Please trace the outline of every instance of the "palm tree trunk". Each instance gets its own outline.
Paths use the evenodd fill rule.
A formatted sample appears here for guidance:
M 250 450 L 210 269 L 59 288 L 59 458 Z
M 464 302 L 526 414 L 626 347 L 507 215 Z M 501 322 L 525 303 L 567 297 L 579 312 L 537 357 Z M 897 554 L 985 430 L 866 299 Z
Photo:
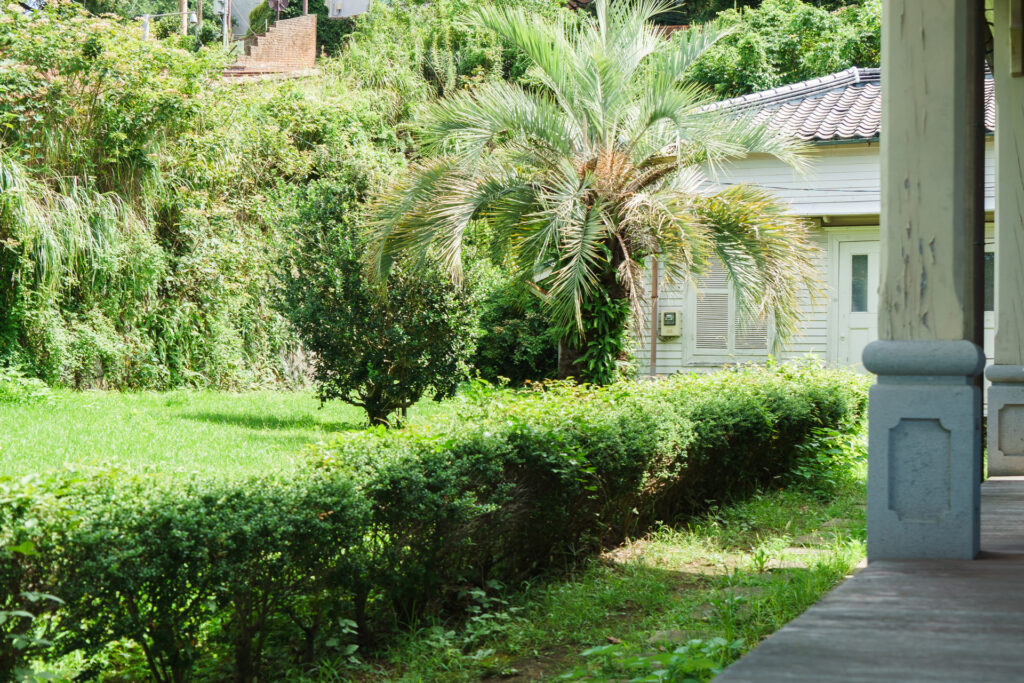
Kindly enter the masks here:
M 559 342 L 558 374 L 557 375 L 558 379 L 580 378 L 580 368 L 576 365 L 576 361 L 582 356 L 583 350 L 578 344 L 578 339 L 570 337 L 563 337 Z

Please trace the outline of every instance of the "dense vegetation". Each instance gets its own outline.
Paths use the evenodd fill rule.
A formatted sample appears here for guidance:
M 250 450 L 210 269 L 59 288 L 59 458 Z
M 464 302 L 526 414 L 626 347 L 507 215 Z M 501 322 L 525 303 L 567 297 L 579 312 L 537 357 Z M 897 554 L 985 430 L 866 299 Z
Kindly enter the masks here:
M 744 10 L 729 9 L 718 15 L 718 22 L 733 32 L 695 64 L 692 75 L 694 81 L 704 84 L 721 97 L 732 97 L 826 75 L 851 67 L 878 67 L 880 61 L 881 1 L 814 3 L 797 0 L 764 0 L 758 7 Z
M 297 339 L 279 310 L 274 274 L 301 216 L 322 210 L 309 204 L 333 196 L 341 211 L 355 214 L 380 179 L 402 163 L 410 144 L 404 129 L 416 104 L 477 79 L 502 76 L 516 67 L 494 41 L 476 36 L 444 37 L 465 42 L 460 63 L 439 59 L 437 26 L 452 26 L 451 2 L 403 12 L 382 8 L 360 37 L 351 42 L 344 61 L 322 63 L 322 76 L 301 83 L 226 87 L 215 80 L 223 61 L 216 51 L 186 52 L 169 43 L 139 41 L 138 27 L 110 18 L 89 18 L 70 5 L 53 5 L 31 17 L 7 11 L 0 22 L 0 57 L 15 66 L 0 73 L 5 105 L 0 111 L 0 236 L 5 246 L 0 258 L 0 364 L 18 365 L 53 384 L 81 387 L 158 388 L 183 385 L 246 387 L 287 382 L 300 370 L 287 362 Z
M 198 477 L 186 482 L 119 472 L 64 473 L 0 482 L 0 612 L 10 617 L 1 622 L 0 676 L 7 678 L 33 658 L 78 654 L 79 669 L 161 681 L 282 679 L 291 671 L 344 668 L 347 654 L 374 651 L 396 627 L 424 617 L 456 618 L 474 604 L 469 594 L 500 584 L 515 585 L 547 569 L 567 567 L 653 523 L 703 508 L 710 501 L 741 496 L 791 473 L 825 465 L 805 459 L 807 444 L 820 445 L 820 429 L 849 429 L 863 412 L 866 398 L 862 379 L 850 373 L 797 366 L 774 366 L 648 383 L 621 383 L 602 389 L 552 385 L 523 393 L 477 385 L 430 424 L 399 431 L 371 430 L 312 450 L 302 471 L 282 478 L 269 475 L 227 482 Z
M 320 75 L 300 82 L 224 86 L 216 78 L 225 61 L 214 46 L 197 52 L 191 39 L 141 42 L 137 21 L 91 17 L 69 3 L 50 3 L 46 11 L 29 16 L 5 8 L 0 23 L 0 243 L 0 365 L 15 366 L 52 384 L 74 387 L 161 388 L 183 385 L 240 388 L 288 384 L 307 370 L 294 353 L 299 341 L 282 309 L 276 274 L 304 215 L 319 212 L 318 198 L 337 195 L 349 223 L 359 223 L 364 205 L 386 179 L 418 156 L 420 107 L 438 98 L 489 82 L 535 83 L 524 55 L 499 36 L 461 20 L 471 5 L 461 0 L 394 7 L 378 2 L 370 16 L 343 24 L 350 33 L 338 45 L 342 58 L 321 60 Z M 740 26 L 694 66 L 695 77 L 724 94 L 733 94 L 872 60 L 877 42 L 877 1 L 834 11 L 833 4 L 767 0 L 759 9 L 725 13 L 723 23 Z M 553 341 L 537 303 L 507 281 L 505 263 L 480 279 L 477 299 L 503 308 L 481 308 L 490 339 L 507 345 L 507 354 L 482 343 L 475 362 L 485 377 L 538 378 L 552 372 Z M 519 5 L 542 16 L 576 17 L 553 0 L 535 0 Z M 124 3 L 86 4 L 93 11 L 125 10 Z M 138 12 L 169 9 L 154 2 L 134 5 Z
M 131 14 L 177 9 L 167 0 L 83 2 L 49 2 L 42 12 L 0 9 L 0 403 L 8 430 L 0 455 L 33 460 L 5 465 L 13 473 L 39 469 L 38 450 L 64 470 L 0 480 L 0 679 L 119 677 L 125 680 L 336 680 L 426 622 L 442 629 L 438 647 L 464 650 L 488 633 L 489 607 L 541 577 L 557 575 L 630 536 L 785 481 L 827 490 L 848 463 L 838 440 L 861 418 L 866 400 L 862 377 L 808 366 L 774 366 L 603 387 L 536 382 L 554 371 L 557 342 L 565 337 L 520 267 L 492 246 L 496 226 L 482 214 L 464 224 L 465 289 L 456 289 L 435 270 L 414 274 L 413 263 L 400 261 L 382 283 L 363 278 L 370 202 L 390 180 L 431 154 L 428 113 L 488 92 L 540 93 L 547 84 L 513 36 L 463 20 L 476 4 L 463 0 L 377 4 L 366 18 L 321 25 L 319 74 L 296 81 L 228 85 L 218 77 L 228 58 L 216 46 L 173 34 L 174 20 L 156 26 L 161 41 L 144 42 Z M 757 11 L 726 13 L 722 24 L 743 26 L 706 53 L 705 81 L 724 94 L 828 68 L 831 45 L 850 45 L 848 25 L 869 24 L 873 4 L 833 14 L 790 0 L 765 0 Z M 405 430 L 364 429 L 340 405 L 314 415 L 311 393 L 258 392 L 74 393 L 70 389 L 263 388 L 295 384 L 312 374 L 321 398 L 341 398 L 363 406 L 376 423 L 424 396 L 449 399 L 422 407 Z M 572 30 L 586 21 L 556 0 L 525 0 L 522 11 Z M 606 336 L 600 379 L 612 381 L 626 343 L 624 325 Z M 742 202 L 725 200 L 706 204 L 701 218 L 743 220 Z M 694 655 L 721 664 L 740 650 L 729 643 L 694 646 Z M 600 653 L 600 670 L 630 670 L 619 650 Z M 687 21 L 708 18 L 723 2 L 693 2 Z M 484 379 L 529 386 L 516 390 L 467 380 L 473 365 Z M 818 588 L 846 572 L 844 564 L 812 579 Z M 713 74 L 731 63 L 742 73 L 735 82 Z M 455 646 L 447 625 L 475 632 Z M 295 455 L 297 445 L 348 432 Z M 819 55 L 811 60 L 791 59 L 794 49 Z M 613 302 L 618 323 L 628 307 Z

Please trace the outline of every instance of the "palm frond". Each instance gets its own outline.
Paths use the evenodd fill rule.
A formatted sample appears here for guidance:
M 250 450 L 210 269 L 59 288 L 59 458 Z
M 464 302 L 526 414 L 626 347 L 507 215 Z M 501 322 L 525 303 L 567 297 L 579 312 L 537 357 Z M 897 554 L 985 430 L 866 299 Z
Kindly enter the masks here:
M 582 312 L 583 303 L 599 284 L 597 274 L 603 270 L 602 264 L 608 262 L 602 251 L 602 244 L 608 235 L 601 206 L 600 202 L 586 210 L 580 221 L 569 220 L 563 223 L 554 270 L 546 282 L 555 323 L 565 328 L 575 324 L 581 331 L 583 323 Z
M 521 140 L 530 145 L 541 145 L 554 155 L 569 156 L 579 152 L 583 144 L 582 133 L 550 96 L 534 93 L 502 81 L 482 86 L 471 92 L 464 92 L 437 102 L 429 109 L 424 118 L 422 138 L 426 154 L 448 153 L 461 156 L 472 163 L 493 145 L 512 140 Z
M 391 185 L 377 198 L 370 212 L 371 218 L 368 226 L 370 248 L 367 254 L 367 264 L 372 275 L 384 281 L 394 261 L 394 255 L 403 250 L 418 247 L 420 251 L 425 250 L 424 239 L 432 236 L 432 230 L 425 217 L 449 175 L 459 175 L 458 165 L 451 159 L 442 157 L 426 161 L 411 168 Z
M 753 318 L 773 321 L 776 330 L 775 343 L 776 348 L 790 340 L 796 332 L 800 318 L 800 299 L 805 293 L 813 300 L 821 286 L 813 263 L 817 249 L 807 238 L 807 227 L 800 218 L 786 214 L 784 205 L 765 190 L 751 186 L 737 185 L 710 196 L 700 198 L 693 209 L 705 221 L 716 257 L 724 266 L 737 294 L 737 304 L 743 314 Z
M 650 24 L 651 17 L 671 7 L 671 0 L 595 1 L 596 18 L 571 25 L 561 18 L 547 19 L 513 6 L 482 5 L 473 12 L 474 21 L 524 51 L 539 72 L 540 90 L 509 83 L 488 84 L 436 103 L 423 119 L 424 151 L 436 157 L 414 167 L 381 198 L 375 213 L 375 247 L 370 256 L 379 273 L 395 252 L 406 250 L 439 255 L 456 280 L 461 274 L 462 240 L 471 220 L 487 220 L 495 253 L 543 290 L 556 323 L 583 330 L 585 304 L 594 296 L 629 298 L 635 325 L 640 323 L 645 295 L 642 273 L 645 258 L 656 253 L 670 279 L 691 282 L 718 258 L 735 286 L 742 312 L 774 320 L 779 344 L 795 332 L 804 288 L 814 288 L 813 249 L 804 226 L 763 190 L 742 186 L 714 192 L 707 176 L 727 159 L 767 153 L 800 168 L 804 148 L 792 139 L 745 116 L 736 117 L 712 107 L 708 90 L 686 82 L 686 73 L 695 60 L 726 33 L 718 27 L 695 29 L 667 43 Z
M 541 72 L 543 82 L 570 117 L 574 114 L 573 102 L 579 64 L 575 44 L 578 34 L 576 30 L 567 25 L 563 18 L 545 19 L 514 6 L 508 5 L 485 4 L 475 8 L 472 17 L 476 23 L 492 31 L 524 52 Z
M 733 29 L 717 23 L 713 23 L 701 26 L 693 26 L 685 30 L 674 33 L 669 41 L 665 43 L 665 47 L 652 55 L 648 61 L 648 71 L 650 75 L 649 87 L 653 90 L 665 89 L 681 81 L 694 63 L 719 41 L 733 33 Z

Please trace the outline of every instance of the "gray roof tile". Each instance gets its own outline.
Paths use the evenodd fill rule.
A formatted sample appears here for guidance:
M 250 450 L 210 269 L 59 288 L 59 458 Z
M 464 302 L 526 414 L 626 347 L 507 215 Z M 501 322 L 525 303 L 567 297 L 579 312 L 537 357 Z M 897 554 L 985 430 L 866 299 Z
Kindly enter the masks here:
M 862 140 L 878 138 L 881 126 L 880 68 L 853 68 L 819 78 L 726 100 L 707 106 L 705 110 L 722 110 L 751 114 L 755 120 L 791 134 L 796 138 L 807 141 Z M 990 132 L 994 131 L 995 120 L 993 79 L 988 77 L 985 84 L 985 127 Z

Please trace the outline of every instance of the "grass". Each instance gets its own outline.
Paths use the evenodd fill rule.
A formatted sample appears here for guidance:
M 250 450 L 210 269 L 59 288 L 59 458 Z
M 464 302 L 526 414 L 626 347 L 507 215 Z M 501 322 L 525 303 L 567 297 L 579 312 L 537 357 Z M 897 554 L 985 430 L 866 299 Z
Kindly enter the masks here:
M 46 401 L 0 404 L 0 476 L 13 476 L 70 465 L 121 465 L 133 470 L 150 468 L 169 473 L 201 472 L 227 477 L 273 471 L 288 471 L 295 466 L 297 455 L 306 445 L 325 439 L 331 434 L 366 427 L 366 416 L 360 409 L 334 401 L 322 407 L 312 391 L 296 392 L 272 391 L 237 393 L 183 390 L 179 391 L 126 393 L 54 391 Z M 437 409 L 429 401 L 409 412 L 412 420 L 425 418 Z
M 664 526 L 613 550 L 568 577 L 532 586 L 512 597 L 482 597 L 480 611 L 462 625 L 427 624 L 394 646 L 386 660 L 366 664 L 367 680 L 416 681 L 460 681 L 629 680 L 676 666 L 675 677 L 642 679 L 677 681 L 709 679 L 713 673 L 805 610 L 849 574 L 865 557 L 864 481 L 862 472 L 826 497 L 806 489 L 774 490 L 712 512 L 682 527 Z

